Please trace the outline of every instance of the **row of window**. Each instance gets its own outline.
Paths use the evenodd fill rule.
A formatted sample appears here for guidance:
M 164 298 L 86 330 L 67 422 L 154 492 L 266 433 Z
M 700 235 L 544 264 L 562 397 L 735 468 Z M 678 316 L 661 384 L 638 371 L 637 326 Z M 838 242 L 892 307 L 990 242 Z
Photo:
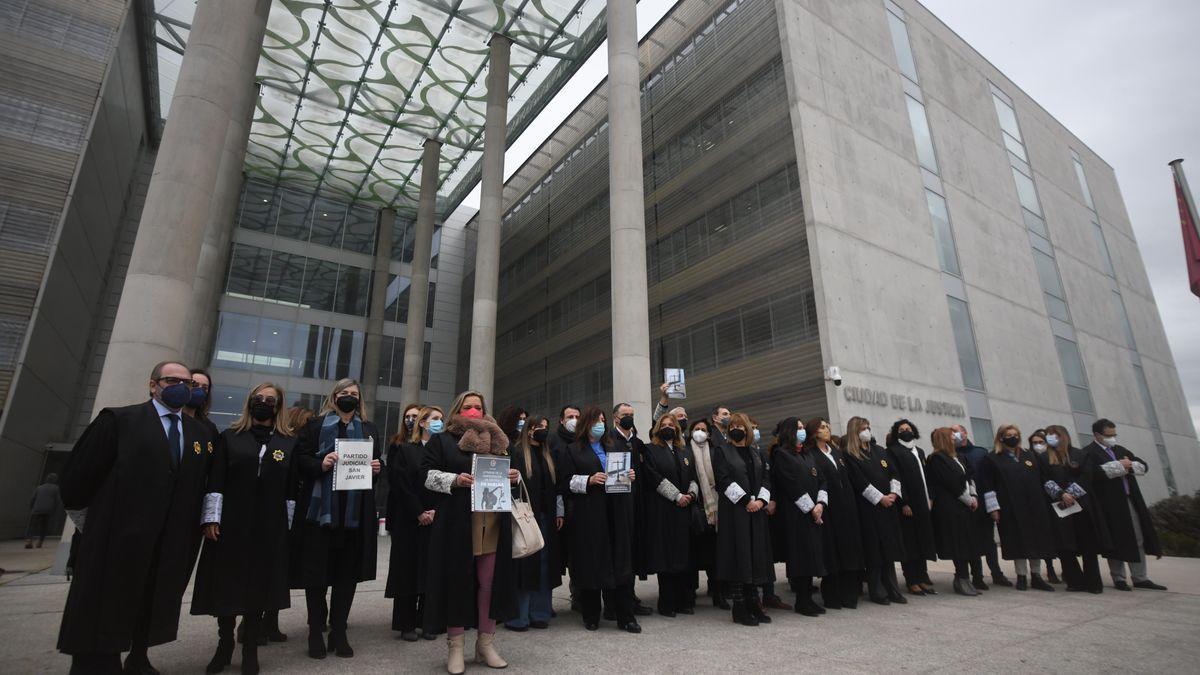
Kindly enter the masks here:
M 499 358 L 508 358 L 540 341 L 565 331 L 594 315 L 608 311 L 611 305 L 611 287 L 610 276 L 607 272 L 597 278 L 589 281 L 504 333 L 497 337 L 496 351 Z
M 343 263 L 339 263 L 237 243 L 233 247 L 226 290 L 229 295 L 357 316 L 366 316 L 369 308 L 372 271 Z
M 221 311 L 212 362 L 215 367 L 253 371 L 258 373 L 333 380 L 345 377 L 361 378 L 364 349 L 364 332 L 346 329 L 306 324 Z
M 384 386 L 401 387 L 403 382 L 403 363 L 406 338 L 402 337 L 384 335 L 381 342 L 378 384 Z M 431 343 L 426 341 L 423 346 L 421 382 L 420 389 L 428 389 Z

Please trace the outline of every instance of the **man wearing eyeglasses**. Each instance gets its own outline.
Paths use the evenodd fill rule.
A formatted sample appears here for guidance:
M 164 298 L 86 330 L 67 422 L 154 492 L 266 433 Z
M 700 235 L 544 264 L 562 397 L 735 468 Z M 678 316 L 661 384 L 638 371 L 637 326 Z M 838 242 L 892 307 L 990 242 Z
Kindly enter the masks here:
M 147 648 L 175 640 L 181 603 L 201 542 L 201 508 L 215 440 L 208 428 L 182 412 L 196 385 L 187 366 L 173 361 L 156 364 L 148 380 L 149 400 L 141 404 L 101 410 L 76 443 L 61 476 L 61 496 L 67 510 L 83 512 L 74 518 L 82 536 L 58 640 L 58 649 L 73 656 L 71 673 L 122 673 L 120 653 L 128 650 L 124 673 L 157 673 L 147 658 Z

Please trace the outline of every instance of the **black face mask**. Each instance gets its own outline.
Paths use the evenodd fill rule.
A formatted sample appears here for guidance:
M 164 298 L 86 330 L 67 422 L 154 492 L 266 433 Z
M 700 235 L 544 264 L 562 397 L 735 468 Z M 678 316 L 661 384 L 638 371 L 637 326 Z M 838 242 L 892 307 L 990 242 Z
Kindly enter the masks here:
M 255 421 L 264 422 L 272 419 L 275 415 L 275 407 L 268 403 L 255 401 L 250 405 L 250 415 Z
M 658 437 L 662 440 L 669 443 L 675 440 L 676 436 L 676 430 L 671 427 L 662 427 L 658 433 Z
M 542 444 L 546 442 L 548 434 L 548 429 L 538 429 L 532 432 L 532 439 L 539 444 Z
M 689 425 L 688 424 L 688 420 L 689 419 L 685 418 L 681 420 L 679 420 L 680 428 L 683 429 L 687 429 Z
M 740 442 L 746 439 L 746 434 L 745 429 L 737 428 L 729 430 L 728 434 L 730 439 L 736 442 Z
M 349 413 L 354 411 L 358 408 L 359 402 L 358 397 L 346 395 L 347 396 L 341 396 L 336 399 L 336 407 L 343 413 Z
M 1016 437 L 1007 437 L 1002 439 L 1002 444 L 1011 449 L 1017 448 L 1020 444 L 1020 438 Z
M 411 430 L 415 424 L 416 418 L 412 418 L 406 417 L 404 420 L 404 425 L 407 429 Z
M 910 442 L 914 440 L 915 434 L 911 431 L 902 431 L 897 434 L 899 439 L 905 442 Z
M 632 415 L 622 416 L 618 421 L 618 425 L 623 429 L 627 431 L 633 428 L 634 424 L 634 420 Z

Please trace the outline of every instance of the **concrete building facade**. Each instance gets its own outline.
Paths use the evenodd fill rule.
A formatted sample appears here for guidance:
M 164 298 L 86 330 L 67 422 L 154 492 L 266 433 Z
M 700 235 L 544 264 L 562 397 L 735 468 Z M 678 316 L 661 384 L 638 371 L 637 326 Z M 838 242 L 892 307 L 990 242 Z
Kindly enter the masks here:
M 685 367 L 692 419 L 719 403 L 751 412 L 767 430 L 784 415 L 828 416 L 837 428 L 857 414 L 872 419 L 878 437 L 901 416 L 925 429 L 961 422 L 986 447 L 999 423 L 1017 423 L 1025 433 L 1055 422 L 1075 431 L 1078 443 L 1090 442 L 1090 423 L 1100 416 L 1114 419 L 1123 442 L 1154 466 L 1144 488 L 1152 500 L 1200 488 L 1200 447 L 1113 169 L 918 2 L 863 1 L 741 0 L 714 5 L 684 0 L 643 40 L 640 52 L 652 373 L 657 381 L 663 367 Z M 609 275 L 622 273 L 608 263 L 605 92 L 602 83 L 513 177 L 505 187 L 496 370 L 496 400 L 552 414 L 564 403 L 611 405 L 611 363 Z M 841 371 L 841 386 L 822 377 L 834 365 Z

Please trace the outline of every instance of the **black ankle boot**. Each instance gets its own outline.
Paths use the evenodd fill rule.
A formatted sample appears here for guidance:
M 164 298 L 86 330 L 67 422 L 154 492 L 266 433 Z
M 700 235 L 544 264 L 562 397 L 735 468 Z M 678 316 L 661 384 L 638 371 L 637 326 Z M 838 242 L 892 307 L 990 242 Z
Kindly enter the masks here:
M 218 644 L 214 655 L 206 667 L 206 673 L 212 674 L 221 672 L 230 664 L 234 649 L 233 618 L 218 618 L 219 638 Z
M 1030 586 L 1035 589 L 1050 592 L 1054 592 L 1054 588 L 1044 580 L 1040 574 L 1031 574 Z
M 760 600 L 756 599 L 752 601 L 747 601 L 747 606 L 752 616 L 757 620 L 759 624 L 769 624 L 772 620 L 765 612 L 762 604 Z
M 747 603 L 743 600 L 735 600 L 732 604 L 732 618 L 734 622 L 746 626 L 758 626 L 760 622 L 752 613 Z
M 328 655 L 322 629 L 318 628 L 310 627 L 308 639 L 308 654 L 311 658 L 318 659 L 323 659 Z
M 347 640 L 345 629 L 331 629 L 329 640 L 329 647 L 338 657 L 349 658 L 354 656 L 354 652 Z
M 1026 575 L 1017 575 L 1017 580 L 1015 585 L 1015 589 L 1019 591 L 1024 591 L 1028 590 L 1028 583 Z
M 278 622 L 278 618 L 279 614 L 277 610 L 273 611 L 264 612 L 262 624 L 263 628 L 262 632 L 269 642 L 287 642 L 287 635 L 281 632 Z

